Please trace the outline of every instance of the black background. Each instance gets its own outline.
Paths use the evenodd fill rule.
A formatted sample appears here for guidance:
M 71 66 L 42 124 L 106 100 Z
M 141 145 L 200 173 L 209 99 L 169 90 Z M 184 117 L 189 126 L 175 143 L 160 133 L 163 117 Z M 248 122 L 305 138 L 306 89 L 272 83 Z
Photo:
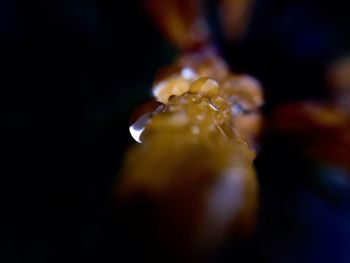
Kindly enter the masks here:
M 39 1 L 0 0 L 0 61 L 2 68 L 0 103 L 3 110 L 1 145 L 3 151 L 1 179 L 2 199 L 1 216 L 4 220 L 1 227 L 2 251 L 0 255 L 0 262 L 59 262 L 76 261 L 116 262 L 122 258 L 117 239 L 118 232 L 113 225 L 115 215 L 112 195 L 125 149 L 132 142 L 128 133 L 128 117 L 135 107 L 149 98 L 149 89 L 156 70 L 171 62 L 177 53 L 161 36 L 138 1 L 83 0 Z M 265 87 L 267 101 L 265 109 L 266 115 L 279 103 L 301 99 L 321 99 L 327 97 L 324 73 L 330 61 L 348 52 L 350 3 L 338 1 L 297 0 L 293 1 L 258 0 L 247 36 L 236 43 L 228 43 L 223 39 L 213 9 L 208 13 L 219 48 L 234 70 L 249 73 L 258 77 Z M 287 150 L 278 143 L 270 141 L 267 135 L 258 164 L 264 203 L 262 226 L 254 246 L 258 262 L 349 262 L 349 225 L 345 221 L 350 218 L 348 204 L 330 203 L 321 193 L 309 207 L 322 207 L 309 215 L 309 225 L 321 221 L 320 228 L 340 228 L 324 233 L 304 225 L 297 225 L 289 218 L 298 211 L 303 215 L 306 211 L 289 210 L 297 202 L 315 188 L 303 180 L 302 174 L 309 172 L 307 164 L 300 164 L 298 169 L 288 161 L 298 159 L 291 153 L 285 154 L 284 162 L 276 159 L 274 153 Z M 318 213 L 327 214 L 335 209 L 335 215 L 327 221 L 318 220 Z M 282 180 L 278 174 L 287 167 L 291 168 Z M 313 242 L 312 251 L 295 247 L 306 247 Z M 208 6 L 215 7 L 215 1 L 207 1 Z M 314 240 L 330 240 L 319 244 Z M 287 236 L 294 231 L 302 234 Z

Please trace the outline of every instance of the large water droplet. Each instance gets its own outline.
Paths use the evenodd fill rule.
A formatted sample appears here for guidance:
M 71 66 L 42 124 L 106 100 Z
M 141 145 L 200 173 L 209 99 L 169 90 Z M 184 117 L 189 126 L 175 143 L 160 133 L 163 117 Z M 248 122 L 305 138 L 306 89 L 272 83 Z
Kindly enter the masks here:
M 131 116 L 129 130 L 131 135 L 136 142 L 141 143 L 142 143 L 141 136 L 144 130 L 149 122 L 153 117 L 155 115 L 165 110 L 166 105 L 162 103 L 157 101 L 150 101 L 152 102 L 147 102 L 142 105 L 135 110 Z

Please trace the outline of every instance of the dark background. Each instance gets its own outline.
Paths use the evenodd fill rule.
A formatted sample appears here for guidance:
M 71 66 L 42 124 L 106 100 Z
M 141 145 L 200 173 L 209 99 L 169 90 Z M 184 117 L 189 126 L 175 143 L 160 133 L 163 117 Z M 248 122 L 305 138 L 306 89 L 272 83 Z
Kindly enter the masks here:
M 3 113 L 1 147 L 3 151 L 1 177 L 4 181 L 1 185 L 2 200 L 1 213 L 2 217 L 0 262 L 65 262 L 70 261 L 117 262 L 123 253 L 118 242 L 118 228 L 113 223 L 118 215 L 113 209 L 113 192 L 125 149 L 132 142 L 128 132 L 128 117 L 135 107 L 149 98 L 149 90 L 155 71 L 171 62 L 177 53 L 160 35 L 138 1 L 85 0 L 36 1 L 0 0 L 0 61 L 2 68 L 0 103 Z M 268 114 L 279 103 L 303 99 L 323 99 L 328 97 L 323 74 L 331 61 L 349 51 L 349 25 L 350 3 L 336 1 L 297 0 L 293 1 L 258 0 L 247 36 L 236 43 L 227 43 L 222 37 L 215 15 L 215 1 L 206 1 L 212 8 L 208 14 L 219 47 L 234 70 L 258 76 L 265 88 L 267 101 L 264 111 Z M 321 187 L 304 177 L 314 169 L 298 157 L 298 153 L 289 152 L 285 143 L 267 135 L 262 144 L 262 152 L 257 162 L 262 191 L 261 223 L 256 238 L 241 251 L 255 251 L 241 256 L 254 259 L 259 262 L 350 262 L 350 212 L 347 192 L 349 184 L 327 183 Z M 228 252 L 227 258 L 235 257 Z

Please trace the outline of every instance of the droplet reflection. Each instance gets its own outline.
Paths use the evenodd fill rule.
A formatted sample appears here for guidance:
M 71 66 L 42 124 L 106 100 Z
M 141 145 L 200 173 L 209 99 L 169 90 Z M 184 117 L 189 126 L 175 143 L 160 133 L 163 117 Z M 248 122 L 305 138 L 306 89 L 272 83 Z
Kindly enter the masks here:
M 136 142 L 141 143 L 142 143 L 141 136 L 146 127 L 149 122 L 153 117 L 155 115 L 165 110 L 166 105 L 162 103 L 157 101 L 150 101 L 152 102 L 147 102 L 142 105 L 135 110 L 131 116 L 129 130 L 131 135 Z

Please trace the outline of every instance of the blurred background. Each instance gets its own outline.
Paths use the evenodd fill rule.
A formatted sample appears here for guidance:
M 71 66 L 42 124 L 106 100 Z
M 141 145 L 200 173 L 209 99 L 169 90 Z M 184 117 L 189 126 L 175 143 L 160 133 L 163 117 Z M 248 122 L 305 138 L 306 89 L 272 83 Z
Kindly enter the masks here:
M 1 262 L 65 262 L 69 261 L 124 262 L 123 256 L 133 257 L 133 247 L 125 249 L 118 240 L 119 229 L 114 223 L 118 215 L 113 208 L 113 193 L 125 151 L 132 142 L 128 132 L 128 119 L 133 109 L 150 98 L 150 88 L 156 71 L 173 61 L 178 52 L 163 37 L 154 25 L 140 1 L 82 0 L 40 1 L 0 0 L 0 61 L 2 70 L 0 98 L 3 115 L 1 147 L 3 151 L 1 192 L 2 196 L 1 216 L 5 219 L 1 227 Z M 304 158 L 293 142 L 268 130 L 262 140 L 257 166 L 261 188 L 261 209 L 258 229 L 252 240 L 238 248 L 228 249 L 224 262 L 237 258 L 242 262 L 345 262 L 350 262 L 350 172 L 342 167 L 327 165 Z M 279 105 L 303 100 L 326 101 L 331 97 L 326 79 L 330 64 L 350 53 L 350 3 L 345 1 L 287 0 L 256 0 L 245 34 L 231 41 L 226 40 L 218 21 L 216 0 L 206 2 L 208 20 L 213 31 L 216 44 L 234 71 L 248 73 L 257 77 L 265 87 L 266 103 L 264 110 L 267 120 Z

